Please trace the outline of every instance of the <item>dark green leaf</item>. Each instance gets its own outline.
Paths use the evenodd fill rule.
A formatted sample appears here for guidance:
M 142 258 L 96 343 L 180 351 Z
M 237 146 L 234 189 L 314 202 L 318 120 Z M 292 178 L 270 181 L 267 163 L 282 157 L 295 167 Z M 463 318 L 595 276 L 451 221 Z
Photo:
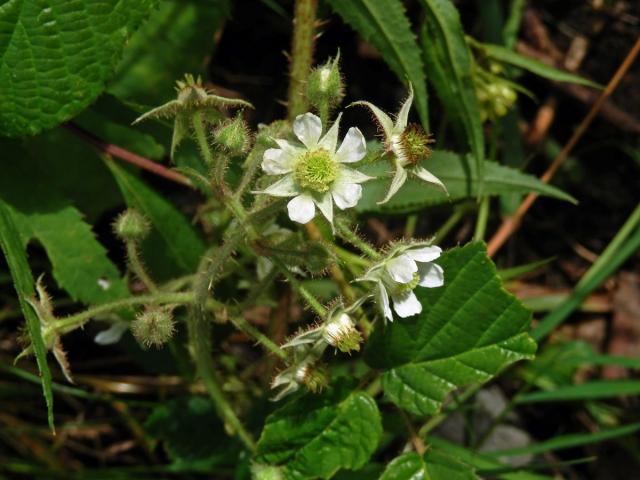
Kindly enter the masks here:
M 418 479 L 441 480 L 478 480 L 471 467 L 438 450 L 430 448 L 422 459 L 417 453 L 413 452 L 404 454 L 396 458 L 390 462 L 379 480 L 413 480 Z
M 258 446 L 257 462 L 286 466 L 285 470 L 290 478 L 330 478 L 341 468 L 356 470 L 364 466 L 380 441 L 382 433 L 381 419 L 375 401 L 365 392 L 352 392 L 344 386 L 332 389 L 320 395 L 306 395 L 293 400 L 267 418 Z
M 0 133 L 13 136 L 33 134 L 66 121 L 94 101 L 104 88 L 106 80 L 111 76 L 118 58 L 129 36 L 146 17 L 156 0 L 107 0 L 100 2 L 87 2 L 71 3 L 67 0 L 9 0 L 0 7 L 0 122 Z
M 366 362 L 373 367 L 384 369 L 383 386 L 387 397 L 399 406 L 419 415 L 431 415 L 439 410 L 447 394 L 460 387 L 475 383 L 488 381 L 507 365 L 519 360 L 533 357 L 537 346 L 527 333 L 530 322 L 531 314 L 515 297 L 504 290 L 491 260 L 487 257 L 484 244 L 474 243 L 448 251 L 436 261 L 444 269 L 445 285 L 439 288 L 417 288 L 416 293 L 424 308 L 421 314 L 377 327 L 369 341 L 365 353 Z
M 422 0 L 425 10 L 425 21 L 423 25 L 421 38 L 429 79 L 434 86 L 449 116 L 458 127 L 458 134 L 469 146 L 474 158 L 479 177 L 483 179 L 484 141 L 479 103 L 476 96 L 473 78 L 473 61 L 464 34 L 457 9 L 450 0 Z
M 360 212 L 405 213 L 419 210 L 427 206 L 443 204 L 476 196 L 479 191 L 479 179 L 475 163 L 468 157 L 445 151 L 436 151 L 422 165 L 442 181 L 449 192 L 448 196 L 438 188 L 416 179 L 409 179 L 397 194 L 387 204 L 377 205 L 388 189 L 391 178 L 382 176 L 390 170 L 388 163 L 382 161 L 364 166 L 361 170 L 368 175 L 382 177 L 363 184 L 363 197 L 355 209 Z M 542 182 L 535 177 L 493 162 L 485 162 L 485 173 L 483 195 L 498 195 L 506 193 L 525 193 L 532 192 L 575 203 L 575 199 L 557 188 Z
M 527 393 L 517 397 L 516 403 L 521 404 L 545 402 L 574 401 L 584 401 L 592 399 L 611 398 L 622 396 L 635 396 L 640 395 L 640 381 L 636 380 L 594 380 L 582 384 L 566 385 L 552 390 Z
M 12 276 L 14 285 L 26 323 L 40 373 L 41 381 L 46 404 L 49 427 L 55 432 L 53 413 L 52 377 L 46 360 L 46 349 L 42 335 L 40 321 L 32 308 L 26 300 L 35 298 L 34 281 L 27 260 L 26 254 L 13 218 L 10 208 L 0 199 L 0 243 Z
M 416 107 L 424 127 L 428 130 L 428 111 L 424 69 L 420 51 L 405 12 L 405 8 L 400 0 L 328 0 L 333 9 L 365 39 L 373 44 L 379 51 L 389 66 L 402 80 L 407 79 L 413 84 L 415 96 Z
M 164 255 L 160 252 L 156 252 L 159 257 L 168 257 L 172 259 L 176 266 L 184 272 L 191 272 L 195 271 L 204 252 L 204 243 L 194 228 L 176 208 L 161 195 L 149 187 L 135 175 L 115 162 L 108 160 L 108 165 L 112 171 L 123 195 L 128 205 L 137 209 L 150 219 L 161 241 Z

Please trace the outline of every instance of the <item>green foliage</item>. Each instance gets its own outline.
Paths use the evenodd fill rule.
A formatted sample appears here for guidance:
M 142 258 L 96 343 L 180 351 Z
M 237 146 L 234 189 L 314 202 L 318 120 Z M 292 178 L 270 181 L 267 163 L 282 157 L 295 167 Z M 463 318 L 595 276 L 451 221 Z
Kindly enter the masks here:
M 444 204 L 463 199 L 475 197 L 480 191 L 480 179 L 475 164 L 469 155 L 460 155 L 445 151 L 434 151 L 431 157 L 421 164 L 446 185 L 449 195 L 436 188 L 427 186 L 422 182 L 410 178 L 396 195 L 388 202 L 382 205 L 376 205 L 385 195 L 390 179 L 381 176 L 391 169 L 388 163 L 380 161 L 363 167 L 362 171 L 369 175 L 377 175 L 376 179 L 363 184 L 363 197 L 356 207 L 359 212 L 398 213 L 405 213 L 419 210 L 428 206 Z M 484 166 L 485 172 L 484 183 L 482 192 L 486 195 L 499 195 L 507 193 L 525 193 L 532 192 L 575 203 L 575 199 L 557 188 L 542 182 L 535 177 L 496 163 L 487 161 Z
M 448 394 L 457 388 L 490 379 L 506 366 L 518 360 L 532 357 L 536 349 L 535 343 L 526 332 L 529 326 L 531 314 L 515 297 L 504 291 L 494 266 L 487 256 L 483 244 L 476 243 L 451 250 L 437 260 L 445 272 L 445 286 L 434 289 L 418 289 L 416 292 L 425 309 L 419 315 L 376 328 L 366 348 L 366 360 L 372 367 L 386 370 L 383 376 L 383 385 L 386 395 L 397 405 L 419 415 L 430 415 L 437 412 Z
M 294 399 L 268 417 L 258 444 L 257 462 L 282 465 L 286 478 L 330 478 L 341 468 L 351 469 L 355 470 L 364 466 L 377 447 L 382 435 L 381 419 L 375 401 L 367 394 L 363 392 L 351 391 L 344 383 L 320 395 L 308 395 Z
M 0 198 L 0 243 L 11 274 L 22 312 L 26 321 L 27 329 L 40 373 L 42 387 L 47 409 L 48 424 L 51 430 L 55 432 L 53 409 L 52 379 L 46 356 L 46 349 L 42 335 L 40 321 L 34 310 L 28 302 L 35 297 L 34 282 L 28 263 L 25 251 L 20 239 L 11 211 Z
M 412 84 L 415 90 L 416 107 L 424 128 L 428 130 L 429 122 L 427 106 L 427 93 L 425 83 L 425 75 L 420 51 L 405 12 L 404 6 L 400 0 L 355 0 L 346 2 L 341 0 L 328 0 L 332 8 L 365 39 L 373 44 L 379 51 L 391 69 L 402 79 L 407 78 Z
M 410 480 L 421 478 L 432 480 L 476 480 L 480 478 L 474 474 L 473 468 L 446 454 L 439 450 L 430 448 L 422 458 L 416 453 L 412 452 L 401 455 L 390 462 L 379 480 Z
M 66 0 L 41 1 L 35 0 L 9 0 L 0 7 L 0 104 L 4 106 L 0 111 L 0 133 L 13 136 L 37 133 L 69 119 L 95 100 L 105 87 L 105 83 L 112 74 L 126 41 L 155 4 L 155 0 L 109 0 L 100 3 L 82 2 L 71 4 Z
M 421 39 L 426 66 L 429 73 L 429 80 L 433 85 L 448 115 L 458 128 L 458 134 L 469 147 L 473 155 L 480 180 L 483 178 L 484 152 L 484 141 L 479 104 L 476 96 L 473 78 L 473 60 L 467 45 L 457 9 L 450 0 L 422 0 L 426 15 L 421 34 Z

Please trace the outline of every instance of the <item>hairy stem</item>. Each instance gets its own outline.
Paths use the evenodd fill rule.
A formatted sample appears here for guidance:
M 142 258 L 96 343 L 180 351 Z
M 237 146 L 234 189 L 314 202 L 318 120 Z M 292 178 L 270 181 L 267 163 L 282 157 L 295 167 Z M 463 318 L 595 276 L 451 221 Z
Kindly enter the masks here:
M 133 241 L 126 241 L 126 249 L 129 266 L 131 270 L 146 287 L 150 292 L 155 293 L 158 291 L 157 285 L 149 275 L 140 257 L 137 243 Z
M 211 150 L 208 140 L 203 120 L 202 121 L 201 113 L 197 112 L 192 115 L 192 123 L 196 141 L 207 166 L 212 168 L 214 161 Z
M 288 269 L 284 263 L 278 257 L 271 257 L 272 261 L 280 271 L 284 275 L 295 290 L 305 299 L 308 304 L 319 316 L 324 317 L 327 312 L 326 308 L 316 299 L 314 295 L 309 292 Z
M 258 341 L 263 347 L 283 360 L 287 360 L 288 356 L 286 352 L 244 318 L 240 316 L 233 316 L 229 319 L 238 329 Z
M 372 259 L 377 260 L 381 259 L 381 255 L 374 248 L 361 238 L 359 237 L 357 233 L 353 231 L 343 222 L 337 222 L 337 231 L 338 235 L 346 241 L 350 243 Z
M 294 29 L 292 42 L 290 80 L 288 99 L 288 117 L 291 121 L 298 115 L 305 112 L 308 108 L 308 102 L 305 95 L 304 90 L 311 67 L 315 40 L 315 27 L 317 0 L 297 0 L 295 5 L 294 20 Z

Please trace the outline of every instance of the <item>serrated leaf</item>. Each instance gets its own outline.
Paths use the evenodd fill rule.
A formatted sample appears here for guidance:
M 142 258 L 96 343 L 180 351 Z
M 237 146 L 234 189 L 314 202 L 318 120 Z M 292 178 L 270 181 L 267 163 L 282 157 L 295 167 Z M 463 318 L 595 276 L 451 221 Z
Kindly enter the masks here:
M 150 11 L 156 0 L 105 0 L 101 2 L 58 0 L 9 0 L 0 7 L 0 113 L 0 133 L 13 136 L 34 134 L 68 120 L 96 99 L 103 89 L 129 36 Z
M 51 430 L 55 432 L 53 408 L 52 377 L 48 366 L 44 341 L 42 337 L 40 321 L 27 300 L 35 297 L 34 282 L 27 260 L 26 253 L 21 241 L 20 236 L 14 221 L 10 208 L 0 199 L 0 244 L 5 256 L 24 317 L 35 355 L 40 375 L 47 411 L 48 423 Z
M 148 217 L 154 226 L 154 230 L 143 246 L 156 239 L 161 243 L 163 253 L 155 252 L 166 261 L 171 259 L 177 268 L 186 273 L 195 271 L 205 249 L 204 242 L 193 227 L 181 213 L 167 200 L 148 186 L 135 175 L 120 165 L 111 160 L 106 162 L 113 174 L 128 205 L 137 209 Z
M 145 432 L 152 437 L 162 441 L 172 464 L 171 471 L 210 471 L 213 467 L 223 464 L 233 464 L 239 450 L 238 446 L 234 441 L 230 441 L 226 435 L 222 424 L 209 398 L 192 396 L 174 399 L 155 407 L 145 422 Z
M 366 40 L 375 46 L 381 54 L 388 65 L 398 76 L 402 80 L 408 79 L 412 84 L 414 88 L 416 108 L 424 127 L 428 132 L 429 128 L 426 82 L 423 64 L 419 48 L 406 15 L 404 6 L 400 0 L 327 0 L 332 8 Z
M 479 480 L 472 467 L 459 461 L 440 451 L 430 448 L 423 457 L 414 452 L 410 452 L 402 455 L 394 459 L 390 462 L 379 480 L 416 480 L 420 479 L 429 480 Z
M 30 155 L 15 141 L 6 141 L 2 144 L 11 155 L 20 158 L 21 162 L 7 162 L 3 167 L 3 174 L 0 178 L 0 196 L 11 211 L 24 248 L 34 238 L 42 244 L 51 262 L 53 275 L 59 286 L 67 291 L 72 299 L 88 304 L 96 304 L 124 297 L 128 290 L 117 268 L 108 257 L 105 249 L 97 240 L 90 225 L 86 223 L 82 215 L 61 193 L 60 184 L 55 180 L 50 180 L 51 173 L 59 169 L 63 174 L 63 167 L 55 157 L 44 157 L 48 162 Z M 43 145 L 35 151 L 45 150 Z M 49 143 L 49 148 L 57 145 Z
M 363 392 L 352 392 L 343 385 L 319 395 L 307 395 L 294 399 L 268 417 L 258 444 L 257 462 L 284 466 L 287 478 L 330 478 L 341 468 L 351 469 L 355 470 L 364 466 L 376 448 L 381 438 L 382 430 L 380 415 L 375 402 L 369 395 Z
M 444 270 L 445 285 L 438 288 L 417 288 L 415 292 L 423 306 L 422 314 L 377 327 L 369 341 L 365 353 L 367 363 L 372 367 L 386 370 L 381 379 L 386 396 L 399 406 L 419 415 L 431 415 L 437 412 L 448 394 L 460 387 L 489 380 L 503 368 L 516 361 L 533 357 L 537 346 L 527 332 L 532 314 L 512 295 L 505 291 L 483 244 L 473 243 L 447 251 L 436 261 Z
M 537 75 L 551 80 L 578 84 L 596 88 L 603 88 L 600 85 L 592 81 L 566 71 L 561 70 L 525 56 L 499 45 L 483 43 L 472 40 L 472 45 L 478 48 L 488 57 L 495 60 L 521 68 Z
M 385 196 L 391 178 L 384 175 L 390 172 L 389 164 L 382 161 L 363 166 L 360 170 L 365 174 L 380 177 L 363 184 L 363 195 L 355 210 L 364 213 L 374 212 L 381 213 L 406 213 L 418 210 L 428 206 L 444 204 L 463 199 L 475 197 L 479 192 L 479 180 L 475 163 L 469 155 L 460 155 L 445 151 L 434 151 L 431 157 L 421 164 L 441 180 L 447 188 L 449 195 L 419 180 L 410 178 L 390 201 L 382 205 L 376 204 Z M 575 203 L 575 199 L 557 188 L 543 182 L 533 176 L 496 163 L 486 161 L 483 191 L 483 195 L 500 195 L 506 193 L 518 193 L 522 194 L 531 192 Z
M 483 179 L 484 139 L 479 105 L 473 80 L 473 61 L 465 37 L 457 9 L 450 0 L 422 0 L 425 10 L 425 20 L 422 28 L 421 39 L 429 80 L 433 84 L 448 115 L 458 128 L 458 134 L 469 146 L 474 158 L 479 177 Z
M 132 37 L 123 53 L 122 59 L 118 65 L 114 78 L 110 83 L 108 91 L 117 97 L 140 104 L 155 105 L 163 103 L 175 97 L 174 84 L 186 73 L 205 74 L 203 59 L 211 55 L 215 48 L 215 33 L 229 16 L 231 8 L 230 0 L 205 1 L 193 0 L 171 0 L 162 2 L 157 10 L 153 11 L 148 19 Z

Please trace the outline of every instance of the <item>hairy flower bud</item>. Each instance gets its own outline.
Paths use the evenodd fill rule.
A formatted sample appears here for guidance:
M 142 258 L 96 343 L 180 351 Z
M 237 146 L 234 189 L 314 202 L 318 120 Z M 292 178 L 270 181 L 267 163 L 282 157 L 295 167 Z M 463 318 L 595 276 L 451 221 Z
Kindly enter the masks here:
M 244 153 L 250 148 L 250 135 L 245 122 L 240 116 L 236 116 L 235 118 L 226 120 L 218 126 L 214 132 L 214 138 L 216 143 L 225 149 L 230 153 L 234 155 L 239 155 Z
M 297 370 L 295 376 L 296 381 L 304 385 L 311 393 L 320 393 L 329 383 L 329 374 L 325 367 L 320 364 L 304 363 Z
M 339 53 L 334 59 L 330 59 L 323 65 L 313 70 L 309 77 L 307 85 L 307 97 L 312 105 L 319 111 L 325 110 L 329 111 L 338 106 L 344 97 L 344 86 L 342 76 L 339 69 Z
M 148 235 L 150 228 L 150 224 L 146 217 L 134 209 L 127 209 L 118 216 L 113 225 L 114 231 L 117 236 L 124 241 L 141 241 Z
M 362 340 L 360 333 L 355 327 L 350 317 L 345 313 L 341 313 L 325 324 L 323 336 L 327 343 L 345 353 L 355 350 L 359 351 Z
M 153 346 L 160 347 L 172 338 L 175 331 L 175 323 L 171 311 L 165 308 L 158 308 L 150 307 L 136 317 L 131 326 L 132 333 L 139 343 L 147 348 Z

